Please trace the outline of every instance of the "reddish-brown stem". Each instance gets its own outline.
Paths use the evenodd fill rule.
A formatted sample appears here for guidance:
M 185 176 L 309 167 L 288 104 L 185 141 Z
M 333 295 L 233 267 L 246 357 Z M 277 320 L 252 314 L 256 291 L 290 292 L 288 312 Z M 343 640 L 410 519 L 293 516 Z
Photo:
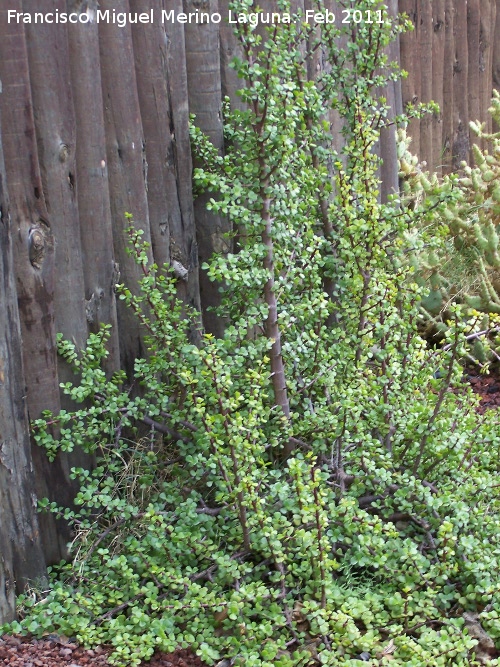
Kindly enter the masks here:
M 276 405 L 280 406 L 287 420 L 290 421 L 291 415 L 286 384 L 286 380 L 281 343 L 281 333 L 278 321 L 278 308 L 275 288 L 274 245 L 272 234 L 271 199 L 268 192 L 269 182 L 264 153 L 264 144 L 261 142 L 261 153 L 259 161 L 261 180 L 260 198 L 262 203 L 261 218 L 263 223 L 262 240 L 266 248 L 266 254 L 263 264 L 268 273 L 268 277 L 264 287 L 264 296 L 268 309 L 268 313 L 265 326 L 266 336 L 272 341 L 271 354 L 271 372 L 274 395 Z M 284 456 L 288 457 L 294 449 L 294 443 L 289 439 L 284 448 Z
M 433 428 L 434 423 L 439 415 L 443 401 L 450 385 L 457 356 L 457 350 L 459 342 L 458 337 L 458 331 L 456 328 L 455 333 L 452 355 L 449 364 L 446 377 L 445 377 L 439 392 L 437 400 L 432 414 L 427 425 L 426 431 L 421 441 L 419 451 L 414 463 L 412 471 L 413 475 L 416 475 L 424 454 L 428 438 Z
M 240 487 L 241 483 L 235 449 L 231 444 L 231 434 L 229 428 L 229 424 L 227 416 L 227 410 L 224 406 L 222 400 L 222 390 L 219 385 L 216 373 L 212 370 L 212 376 L 214 384 L 216 388 L 217 398 L 219 406 L 220 414 L 224 416 L 224 427 L 226 435 L 226 439 L 229 447 L 234 479 L 236 486 Z M 241 487 L 237 494 L 237 502 L 239 519 L 243 535 L 243 546 L 246 551 L 250 551 L 250 537 L 246 507 L 244 501 L 244 495 Z
M 321 583 L 321 607 L 326 608 L 326 581 L 325 560 L 325 556 L 322 542 L 323 536 L 321 524 L 321 519 L 319 509 L 320 503 L 318 491 L 315 478 L 315 470 L 313 467 L 310 472 L 311 478 L 313 485 L 313 492 L 315 503 L 315 513 L 317 537 L 318 541 L 319 563 Z

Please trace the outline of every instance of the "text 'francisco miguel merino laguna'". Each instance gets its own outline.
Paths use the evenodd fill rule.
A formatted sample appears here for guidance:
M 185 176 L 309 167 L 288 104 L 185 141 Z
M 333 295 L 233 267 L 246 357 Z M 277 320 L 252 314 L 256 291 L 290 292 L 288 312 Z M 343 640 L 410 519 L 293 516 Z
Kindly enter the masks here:
M 77 13 L 61 12 L 57 9 L 52 12 L 19 12 L 15 10 L 8 10 L 7 15 L 8 23 L 43 24 L 71 24 L 104 23 L 115 24 L 119 27 L 123 27 L 129 24 L 150 24 L 155 23 L 155 17 L 154 8 L 146 12 L 118 12 L 114 10 L 93 10 L 89 9 L 85 12 Z M 247 23 L 255 27 L 259 24 L 291 23 L 296 18 L 285 12 L 260 12 L 240 13 L 229 10 L 227 20 L 229 24 Z M 162 10 L 160 20 L 162 24 L 167 23 L 171 24 L 178 23 L 182 24 L 191 23 L 221 23 L 223 19 L 222 15 L 217 12 L 212 13 L 199 11 L 188 13 Z M 335 13 L 325 10 L 319 13 L 308 9 L 300 20 L 307 22 L 322 23 L 335 23 Z

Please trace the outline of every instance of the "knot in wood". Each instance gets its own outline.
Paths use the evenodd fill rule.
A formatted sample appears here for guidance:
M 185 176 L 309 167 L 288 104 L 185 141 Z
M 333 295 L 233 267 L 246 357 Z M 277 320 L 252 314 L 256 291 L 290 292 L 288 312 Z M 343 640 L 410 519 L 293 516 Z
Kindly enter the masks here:
M 193 8 L 200 11 L 209 11 L 210 9 L 210 0 L 191 0 L 191 4 Z
M 34 268 L 39 269 L 41 268 L 45 254 L 45 237 L 42 230 L 38 227 L 33 227 L 29 233 L 29 256 L 30 262 Z
M 69 152 L 69 146 L 63 143 L 60 147 L 59 152 L 59 158 L 60 162 L 64 163 L 68 158 Z

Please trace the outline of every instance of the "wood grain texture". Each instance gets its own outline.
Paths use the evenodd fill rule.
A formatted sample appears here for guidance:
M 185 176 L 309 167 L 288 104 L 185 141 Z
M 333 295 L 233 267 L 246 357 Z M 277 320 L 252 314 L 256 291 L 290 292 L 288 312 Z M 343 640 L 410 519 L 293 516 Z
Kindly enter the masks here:
M 223 153 L 223 136 L 221 102 L 222 92 L 219 29 L 218 23 L 201 23 L 184 25 L 186 69 L 187 74 L 189 107 L 190 113 L 195 114 L 195 122 L 207 135 L 220 152 Z M 232 244 L 226 236 L 232 227 L 226 218 L 206 210 L 206 204 L 210 195 L 206 194 L 197 198 L 194 203 L 199 261 L 200 267 L 216 252 L 230 252 Z M 215 335 L 221 335 L 224 327 L 222 319 L 209 309 L 217 306 L 220 302 L 219 286 L 209 280 L 204 270 L 200 268 L 200 294 L 203 311 L 203 319 L 206 330 Z M 218 0 L 184 0 L 183 5 L 186 14 L 197 9 L 210 13 L 219 12 Z
M 144 231 L 143 241 L 151 243 L 147 189 L 147 165 L 144 136 L 134 64 L 134 54 L 130 23 L 120 29 L 112 23 L 100 22 L 99 27 L 100 59 L 104 106 L 104 122 L 108 176 L 113 232 L 114 257 L 120 272 L 120 282 L 124 282 L 134 291 L 142 272 L 126 251 L 127 239 L 124 231 L 128 224 L 125 218 L 126 212 L 131 214 L 136 228 Z M 117 306 L 120 343 L 120 355 L 121 367 L 131 374 L 135 358 L 145 355 L 141 330 L 136 317 L 120 301 Z M 116 9 L 117 12 L 130 12 L 129 0 L 104 0 L 99 5 L 103 11 Z
M 2 146 L 0 141 L 0 373 L 0 621 L 13 620 L 15 613 L 15 596 L 21 592 L 26 584 L 45 577 L 45 564 L 36 512 L 35 483 L 31 458 L 25 385 L 21 346 L 21 333 L 14 272 L 14 260 L 5 167 Z
M 85 295 L 85 313 L 88 331 L 97 332 L 102 323 L 112 324 L 111 338 L 108 347 L 110 354 L 107 361 L 107 369 L 114 372 L 119 366 L 119 348 L 114 278 L 115 274 L 111 206 L 109 191 L 103 102 L 100 63 L 98 26 L 94 21 L 86 24 L 77 24 L 68 26 L 69 60 L 72 92 L 74 101 L 76 132 L 76 169 L 77 201 L 82 252 L 82 266 Z M 70 0 L 69 9 L 78 13 L 83 11 L 80 0 Z M 97 0 L 88 0 L 85 12 L 96 12 Z

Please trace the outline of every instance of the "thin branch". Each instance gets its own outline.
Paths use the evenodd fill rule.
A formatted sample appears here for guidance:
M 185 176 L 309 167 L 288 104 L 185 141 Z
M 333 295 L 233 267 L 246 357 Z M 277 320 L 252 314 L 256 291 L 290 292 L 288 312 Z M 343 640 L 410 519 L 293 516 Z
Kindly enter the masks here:
M 497 326 L 487 329 L 465 336 L 465 341 L 470 341 L 478 338 L 482 336 L 488 336 L 488 335 L 500 332 L 500 327 Z M 450 343 L 442 347 L 442 351 L 447 351 L 451 349 L 455 343 Z
M 194 432 L 198 431 L 198 427 L 189 422 L 175 417 L 171 414 L 163 411 L 160 411 L 160 415 L 168 419 L 175 421 L 180 425 L 193 432 Z
M 142 417 L 141 421 L 146 424 L 150 426 L 159 432 L 170 436 L 185 443 L 191 442 L 190 439 L 171 428 L 164 424 L 162 424 L 145 415 Z

